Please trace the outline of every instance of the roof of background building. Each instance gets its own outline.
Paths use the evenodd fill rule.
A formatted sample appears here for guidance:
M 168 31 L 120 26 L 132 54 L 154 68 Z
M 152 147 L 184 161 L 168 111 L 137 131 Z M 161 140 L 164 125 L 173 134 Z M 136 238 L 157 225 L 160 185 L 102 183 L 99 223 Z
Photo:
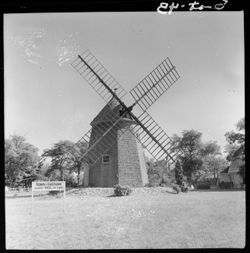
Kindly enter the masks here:
M 235 173 L 239 172 L 240 168 L 244 163 L 245 162 L 240 159 L 235 159 L 237 160 L 232 161 L 230 165 L 231 166 L 229 166 L 222 171 L 220 172 L 222 173 L 226 173 L 230 174 L 231 173 Z
M 240 168 L 244 163 L 245 162 L 240 159 L 235 159 L 237 160 L 232 161 L 229 167 L 229 172 L 228 170 L 229 175 L 231 173 L 235 173 L 239 172 Z
M 228 173 L 229 169 L 229 166 L 222 171 L 219 173 Z

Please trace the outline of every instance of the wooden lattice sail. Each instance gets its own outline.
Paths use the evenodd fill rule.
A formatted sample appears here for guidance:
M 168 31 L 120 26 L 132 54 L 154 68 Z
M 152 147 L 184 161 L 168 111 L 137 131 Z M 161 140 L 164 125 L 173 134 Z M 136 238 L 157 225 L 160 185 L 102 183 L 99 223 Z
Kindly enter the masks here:
M 105 100 L 107 104 L 91 123 L 92 128 L 79 140 L 89 143 L 88 149 L 82 157 L 89 165 L 89 184 L 90 186 L 111 187 L 115 184 L 119 183 L 134 186 L 143 186 L 148 182 L 143 151 L 144 147 L 156 161 L 167 160 L 170 165 L 174 163 L 178 155 L 171 147 L 172 143 L 171 139 L 147 112 L 147 109 L 180 78 L 179 74 L 168 57 L 163 61 L 149 74 L 129 92 L 135 101 L 131 106 L 126 106 L 122 99 L 127 93 L 122 87 L 103 66 L 89 50 L 86 50 L 73 61 L 72 65 L 99 95 Z M 139 107 L 141 112 L 137 117 L 132 111 L 135 106 Z

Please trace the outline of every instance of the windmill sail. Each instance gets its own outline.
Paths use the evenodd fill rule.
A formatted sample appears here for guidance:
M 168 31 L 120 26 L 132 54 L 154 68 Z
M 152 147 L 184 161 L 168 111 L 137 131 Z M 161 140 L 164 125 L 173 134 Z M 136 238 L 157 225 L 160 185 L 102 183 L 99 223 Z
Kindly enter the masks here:
M 74 60 L 71 64 L 76 71 L 82 76 L 99 95 L 107 102 L 109 102 L 112 97 L 112 95 L 108 89 L 103 85 L 103 82 L 112 90 L 116 89 L 116 96 L 120 98 L 120 99 L 125 96 L 127 92 L 122 88 L 122 87 L 108 71 L 96 58 L 89 50 L 86 50 Z
M 141 124 L 135 125 L 132 130 L 145 149 L 157 160 L 159 161 L 160 160 L 167 159 L 171 165 L 179 154 L 179 153 L 174 151 L 171 149 L 172 145 L 172 141 L 171 139 L 165 132 L 154 120 L 147 112 L 143 112 L 138 118 L 140 120 Z M 147 131 L 144 131 L 146 127 Z
M 158 124 L 154 120 L 147 112 L 142 113 L 138 118 L 142 124 L 136 124 L 131 126 L 128 130 L 132 132 L 138 140 L 154 159 L 158 161 L 165 159 L 171 164 L 175 161 L 176 157 L 181 153 L 171 150 L 172 144 L 172 140 Z M 89 143 L 89 146 L 85 153 L 82 155 L 82 159 L 92 165 L 96 163 L 101 157 L 105 153 L 115 144 L 116 136 L 118 129 L 120 130 L 118 138 L 122 136 L 126 129 L 120 129 L 119 125 L 119 123 L 122 117 L 117 117 L 117 115 L 111 110 L 106 116 L 101 119 L 104 123 L 101 125 L 96 125 L 95 130 L 95 136 L 100 136 L 97 139 L 90 141 L 91 132 L 93 129 L 89 130 L 78 142 L 85 142 Z
M 179 75 L 168 58 L 159 65 L 129 93 L 135 98 L 135 102 L 132 107 L 128 107 L 122 102 L 121 98 L 127 93 L 122 87 L 111 75 L 95 57 L 91 54 L 89 50 L 87 50 L 82 54 L 71 64 L 90 85 L 106 102 L 110 102 L 111 99 L 115 99 L 120 105 L 123 110 L 124 114 L 122 115 L 109 111 L 102 120 L 106 124 L 98 125 L 96 129 L 98 138 L 94 140 L 90 141 L 90 131 L 85 137 L 85 139 L 89 139 L 89 147 L 87 151 L 83 156 L 83 159 L 93 164 L 113 145 L 115 139 L 113 134 L 119 129 L 119 122 L 125 115 L 129 115 L 135 122 L 137 126 L 131 126 L 130 130 L 156 160 L 165 159 L 171 163 L 173 163 L 178 154 L 171 151 L 171 140 L 146 111 L 159 97 L 177 81 L 180 76 Z M 131 110 L 137 103 L 144 112 L 138 117 L 133 114 Z M 147 88 L 142 89 L 142 84 L 147 82 L 148 84 Z M 104 135 L 109 138 L 103 138 Z
M 175 67 L 172 63 L 169 58 L 167 58 L 163 61 L 152 71 L 141 81 L 130 91 L 131 96 L 134 98 L 135 102 L 134 104 L 138 104 L 143 111 L 145 111 L 164 93 L 177 81 L 180 77 Z
M 76 143 L 76 144 L 81 143 L 89 143 L 91 134 L 91 129 L 87 131 L 87 133 L 82 136 Z

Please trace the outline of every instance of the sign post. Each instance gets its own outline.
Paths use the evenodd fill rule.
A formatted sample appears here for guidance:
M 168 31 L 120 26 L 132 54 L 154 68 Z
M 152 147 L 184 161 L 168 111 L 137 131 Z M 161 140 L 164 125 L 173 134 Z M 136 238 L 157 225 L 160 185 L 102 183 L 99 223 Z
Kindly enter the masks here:
M 64 191 L 63 196 L 63 213 L 65 210 L 65 200 L 66 192 L 65 181 L 34 181 L 36 182 L 32 182 L 32 212 L 31 212 L 33 215 L 33 210 L 34 192 L 47 191 Z
M 66 190 L 65 184 L 65 180 L 64 183 L 64 191 L 63 196 L 64 194 L 63 201 L 63 212 L 65 212 L 65 198 L 66 192 L 65 188 Z
M 31 214 L 33 214 L 33 181 L 32 184 L 32 207 Z

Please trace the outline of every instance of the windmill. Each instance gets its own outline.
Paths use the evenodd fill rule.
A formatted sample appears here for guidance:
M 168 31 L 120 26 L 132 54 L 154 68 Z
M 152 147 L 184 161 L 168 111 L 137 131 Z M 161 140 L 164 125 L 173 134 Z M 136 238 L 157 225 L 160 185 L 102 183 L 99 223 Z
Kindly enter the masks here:
M 79 73 L 100 96 L 106 101 L 106 105 L 91 123 L 91 128 L 77 143 L 88 143 L 88 150 L 82 155 L 82 159 L 89 164 L 89 168 L 85 173 L 85 185 L 99 187 L 113 187 L 114 184 L 119 184 L 139 187 L 145 185 L 148 181 L 143 151 L 143 147 L 157 161 L 166 160 L 169 165 L 174 164 L 179 153 L 171 149 L 172 145 L 170 137 L 165 132 L 154 120 L 146 110 L 180 78 L 178 73 L 169 58 L 165 59 L 129 92 L 135 102 L 130 106 L 125 105 L 122 99 L 127 93 L 109 72 L 88 49 L 75 59 L 71 64 L 75 70 Z M 136 106 L 139 111 L 139 115 L 135 115 L 133 111 Z

